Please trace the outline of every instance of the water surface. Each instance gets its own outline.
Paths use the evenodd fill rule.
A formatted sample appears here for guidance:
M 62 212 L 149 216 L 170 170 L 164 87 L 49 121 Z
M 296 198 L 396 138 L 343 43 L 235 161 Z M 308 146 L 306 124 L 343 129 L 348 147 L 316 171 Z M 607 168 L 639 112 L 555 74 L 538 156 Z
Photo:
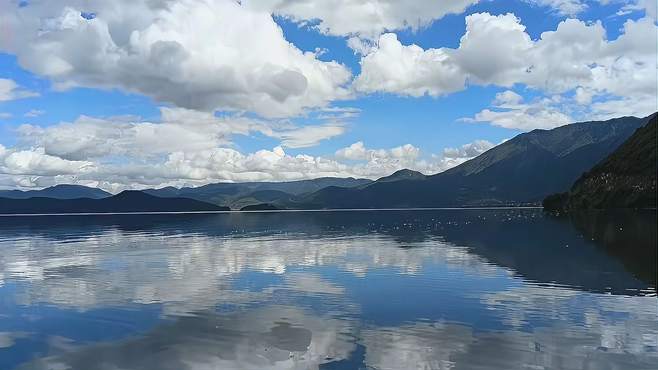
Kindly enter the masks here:
M 658 362 L 658 309 L 656 305 L 656 212 L 590 213 L 560 219 L 545 215 L 539 210 L 436 210 L 414 211 L 112 216 L 0 218 L 0 369 L 162 370 L 210 369 L 656 369 Z

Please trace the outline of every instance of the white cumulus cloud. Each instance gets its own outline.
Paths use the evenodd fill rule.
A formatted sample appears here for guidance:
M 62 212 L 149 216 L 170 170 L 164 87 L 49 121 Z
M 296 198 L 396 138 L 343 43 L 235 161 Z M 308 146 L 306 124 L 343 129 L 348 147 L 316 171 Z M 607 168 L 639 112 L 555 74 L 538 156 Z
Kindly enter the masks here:
M 556 11 L 557 13 L 562 15 L 573 16 L 589 8 L 585 0 L 524 0 L 527 2 L 539 6 L 548 7 Z M 604 0 L 600 2 L 608 2 Z
M 19 86 L 14 80 L 5 78 L 0 78 L 0 102 L 32 97 L 38 96 L 39 94 L 35 92 L 27 90 Z
M 362 71 L 355 82 L 356 89 L 365 92 L 375 92 L 380 91 L 418 97 L 427 94 L 434 96 L 441 95 L 461 90 L 464 88 L 466 77 L 462 70 L 451 55 L 452 51 L 445 49 L 434 49 L 424 50 L 416 45 L 405 46 L 400 43 L 396 35 L 388 32 L 380 37 L 376 49 L 362 58 L 361 63 Z
M 368 149 L 361 141 L 337 151 L 335 155 L 326 157 L 303 154 L 291 155 L 283 147 L 304 147 L 342 133 L 345 127 L 331 122 L 323 125 L 298 127 L 287 122 L 263 121 L 237 116 L 218 117 L 213 114 L 177 108 L 161 108 L 161 119 L 157 122 L 143 121 L 133 117 L 99 118 L 83 116 L 72 122 L 64 122 L 47 126 L 25 125 L 18 128 L 19 140 L 15 147 L 7 148 L 0 145 L 0 187 L 43 187 L 61 183 L 75 183 L 103 188 L 112 191 L 134 188 L 173 186 L 192 186 L 218 182 L 273 181 L 285 181 L 329 177 L 365 177 L 375 179 L 404 168 L 413 169 L 428 174 L 436 173 L 456 165 L 477 155 L 491 146 L 482 140 L 456 149 L 448 149 L 439 155 L 423 154 L 419 148 L 409 144 L 386 149 Z M 257 133 L 281 140 L 281 145 L 271 149 L 245 153 L 233 147 L 231 139 L 233 135 L 249 135 Z M 331 114 L 354 114 L 354 109 L 332 109 Z
M 31 176 L 81 175 L 95 170 L 95 164 L 89 161 L 72 161 L 63 159 L 59 157 L 46 154 L 43 148 L 39 148 L 28 150 L 21 150 L 10 148 L 6 148 L 0 144 L 0 174 Z
M 607 39 L 605 30 L 600 22 L 588 23 L 575 19 L 568 19 L 561 22 L 554 31 L 546 31 L 536 40 L 532 40 L 519 18 L 512 14 L 494 15 L 487 13 L 476 13 L 466 17 L 466 32 L 462 37 L 458 48 L 423 49 L 415 45 L 403 45 L 394 34 L 382 34 L 377 44 L 361 61 L 362 71 L 355 81 L 356 89 L 367 93 L 379 91 L 401 95 L 416 96 L 428 95 L 437 96 L 461 90 L 470 85 L 493 85 L 510 88 L 516 85 L 524 85 L 536 91 L 545 93 L 550 100 L 555 95 L 567 95 L 576 94 L 580 104 L 586 104 L 594 99 L 601 104 L 595 104 L 586 115 L 590 118 L 602 117 L 619 99 L 629 104 L 623 111 L 633 115 L 644 116 L 656 111 L 657 79 L 658 28 L 650 18 L 626 21 L 620 36 L 614 40 Z M 563 123 L 564 114 L 558 114 L 561 108 L 555 105 L 555 111 L 531 114 L 543 120 L 555 119 L 547 128 Z M 488 117 L 502 117 L 488 112 Z M 515 126 L 529 126 L 518 122 Z M 505 117 L 513 118 L 508 112 Z
M 344 85 L 351 80 L 351 72 L 340 63 L 319 61 L 313 52 L 303 52 L 284 38 L 282 30 L 274 21 L 269 12 L 257 11 L 230 0 L 183 0 L 179 1 L 157 0 L 147 2 L 90 0 L 86 1 L 67 0 L 31 2 L 26 6 L 18 7 L 12 2 L 0 4 L 0 21 L 5 29 L 11 30 L 11 37 L 0 38 L 0 50 L 16 55 L 23 68 L 50 79 L 60 89 L 82 86 L 102 88 L 117 88 L 150 96 L 159 101 L 170 102 L 185 108 L 208 110 L 222 109 L 255 112 L 263 116 L 274 117 L 296 115 L 308 108 L 324 107 L 331 101 L 347 97 L 349 92 Z
M 508 90 L 497 94 L 495 99 L 492 103 L 492 109 L 485 109 L 477 113 L 474 117 L 461 119 L 466 122 L 486 122 L 498 126 L 510 129 L 515 129 L 526 131 L 542 128 L 553 128 L 574 122 L 573 118 L 562 110 L 562 101 L 559 96 L 552 98 L 542 98 L 529 102 L 525 102 L 523 97 L 512 91 Z
M 495 145 L 485 140 L 478 140 L 468 143 L 458 148 L 445 148 L 441 154 L 431 154 L 426 157 L 422 157 L 420 149 L 410 144 L 407 144 L 389 149 L 368 149 L 361 140 L 349 146 L 338 150 L 335 154 L 336 158 L 356 162 L 351 166 L 351 171 L 365 177 L 376 178 L 388 175 L 400 169 L 411 169 L 428 175 L 441 172 L 458 165 L 481 154 Z
M 448 14 L 458 14 L 463 12 L 471 5 L 476 4 L 480 0 L 441 0 L 425 1 L 365 0 L 246 0 L 245 4 L 252 8 L 271 12 L 284 16 L 301 23 L 312 22 L 313 26 L 323 33 L 335 36 L 345 36 L 356 35 L 366 38 L 373 38 L 386 31 L 407 29 L 416 30 L 426 26 Z
M 455 148 L 445 148 L 443 152 L 444 157 L 458 159 L 463 158 L 470 159 L 475 157 L 481 154 L 494 147 L 494 144 L 486 140 L 476 140 L 476 141 L 462 145 L 461 147 Z

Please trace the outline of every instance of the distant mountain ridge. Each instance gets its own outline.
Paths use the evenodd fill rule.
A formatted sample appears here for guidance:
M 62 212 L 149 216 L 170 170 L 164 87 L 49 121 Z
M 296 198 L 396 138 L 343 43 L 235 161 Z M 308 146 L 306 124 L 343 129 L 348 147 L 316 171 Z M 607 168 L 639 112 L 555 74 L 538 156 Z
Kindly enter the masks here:
M 427 176 L 419 172 L 408 169 L 399 170 L 388 176 L 382 177 L 375 181 L 375 183 L 390 182 L 405 180 L 423 180 L 427 178 Z
M 290 203 L 295 198 L 300 195 L 314 192 L 329 186 L 346 187 L 356 187 L 366 185 L 374 181 L 367 179 L 324 177 L 315 179 L 284 182 L 257 182 L 235 183 L 218 183 L 195 187 L 176 188 L 170 187 L 159 189 L 148 189 L 143 192 L 160 197 L 185 197 L 223 206 L 228 206 L 235 209 L 240 209 L 247 206 L 273 202 L 284 203 Z
M 81 198 L 100 199 L 112 196 L 112 194 L 101 189 L 97 188 L 88 187 L 80 185 L 66 184 L 61 184 L 39 190 L 29 190 L 25 191 L 17 190 L 0 190 L 0 198 L 17 199 L 27 199 L 37 197 L 57 199 L 74 199 Z
M 625 142 L 616 150 L 602 161 L 585 173 L 576 181 L 568 192 L 551 195 L 544 200 L 544 207 L 549 210 L 569 210 L 593 208 L 597 209 L 608 208 L 656 208 L 656 180 L 658 169 L 658 142 L 657 137 L 658 116 L 654 115 L 646 126 L 641 127 Z
M 419 179 L 411 179 L 392 182 L 378 181 L 363 187 L 345 189 L 329 187 L 307 196 L 295 206 L 301 208 L 395 208 L 418 207 L 485 206 L 531 204 L 538 205 L 546 195 L 568 188 L 580 175 L 620 146 L 638 128 L 646 124 L 649 118 L 624 117 L 605 121 L 596 121 L 572 124 L 549 130 L 535 130 L 519 135 L 460 165 L 441 173 Z
M 126 192 L 114 196 L 102 190 L 76 185 L 61 185 L 36 191 L 0 191 L 0 213 L 15 213 L 19 209 L 27 209 L 29 213 L 103 212 L 183 211 L 241 209 L 249 210 L 268 209 L 307 209 L 469 207 L 475 206 L 538 205 L 548 195 L 568 189 L 575 180 L 618 148 L 639 128 L 644 126 L 654 116 L 645 118 L 625 117 L 605 121 L 576 123 L 549 130 L 535 130 L 517 136 L 460 165 L 441 173 L 429 176 L 413 170 L 404 169 L 374 181 L 366 179 L 328 177 L 310 180 L 279 182 L 217 183 L 198 187 L 150 189 Z M 635 146 L 647 147 L 645 142 L 630 145 L 625 152 L 632 153 Z
M 216 183 L 197 187 L 188 187 L 182 188 L 168 187 L 157 189 L 148 189 L 131 192 L 145 194 L 157 199 L 161 198 L 172 199 L 183 198 L 217 206 L 222 210 L 227 209 L 259 208 L 264 204 L 274 207 L 271 203 L 281 204 L 290 202 L 301 194 L 311 193 L 327 186 L 364 186 L 374 181 L 367 179 L 325 177 L 316 179 L 285 182 Z M 113 201 L 117 200 L 116 196 L 100 189 L 76 185 L 63 184 L 39 190 L 31 190 L 27 191 L 15 190 L 0 191 L 0 202 L 5 203 L 0 206 L 0 213 L 21 213 L 16 211 L 21 209 L 32 210 L 41 209 L 45 212 L 68 213 L 70 209 L 83 209 L 74 212 L 93 212 L 90 207 L 92 203 L 82 201 L 74 203 L 53 202 L 50 200 L 76 200 L 80 199 L 95 200 L 109 198 Z M 36 199 L 31 202 L 13 202 L 13 200 L 29 200 Z M 12 210 L 12 212 L 6 212 L 2 210 Z
M 74 199 L 37 198 L 21 199 L 0 199 L 0 214 L 28 214 L 79 213 L 116 213 L 149 212 L 183 212 L 206 211 L 227 211 L 227 208 L 191 199 L 181 198 L 160 198 L 138 191 L 126 191 L 110 197 L 99 199 L 82 198 Z

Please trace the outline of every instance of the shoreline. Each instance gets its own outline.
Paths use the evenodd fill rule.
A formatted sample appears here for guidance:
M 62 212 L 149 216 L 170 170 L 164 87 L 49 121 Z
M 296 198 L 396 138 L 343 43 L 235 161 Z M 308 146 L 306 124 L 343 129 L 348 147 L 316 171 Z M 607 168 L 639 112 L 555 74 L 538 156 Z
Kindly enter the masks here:
M 149 211 L 139 212 L 95 212 L 73 213 L 28 213 L 0 214 L 0 217 L 34 217 L 57 216 L 101 216 L 124 215 L 159 215 L 212 214 L 260 213 L 292 213 L 315 212 L 362 212 L 385 211 L 389 212 L 394 211 L 425 211 L 448 210 L 505 210 L 520 209 L 524 210 L 539 209 L 544 209 L 540 206 L 505 206 L 503 207 L 436 207 L 388 208 L 368 208 L 322 209 L 293 209 L 271 210 L 249 210 L 245 211 L 239 210 L 211 211 L 177 211 L 171 212 L 163 211 L 147 212 Z

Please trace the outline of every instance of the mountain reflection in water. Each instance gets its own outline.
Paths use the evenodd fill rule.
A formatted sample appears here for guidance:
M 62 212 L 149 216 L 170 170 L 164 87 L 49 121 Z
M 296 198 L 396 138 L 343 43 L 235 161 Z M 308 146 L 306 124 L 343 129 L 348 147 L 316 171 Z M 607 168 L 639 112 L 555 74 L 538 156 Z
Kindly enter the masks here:
M 447 210 L 443 211 L 331 212 L 195 215 L 0 218 L 0 369 L 47 369 L 427 369 L 654 369 L 658 359 L 658 310 L 656 306 L 656 212 L 597 212 L 556 219 L 537 210 Z

